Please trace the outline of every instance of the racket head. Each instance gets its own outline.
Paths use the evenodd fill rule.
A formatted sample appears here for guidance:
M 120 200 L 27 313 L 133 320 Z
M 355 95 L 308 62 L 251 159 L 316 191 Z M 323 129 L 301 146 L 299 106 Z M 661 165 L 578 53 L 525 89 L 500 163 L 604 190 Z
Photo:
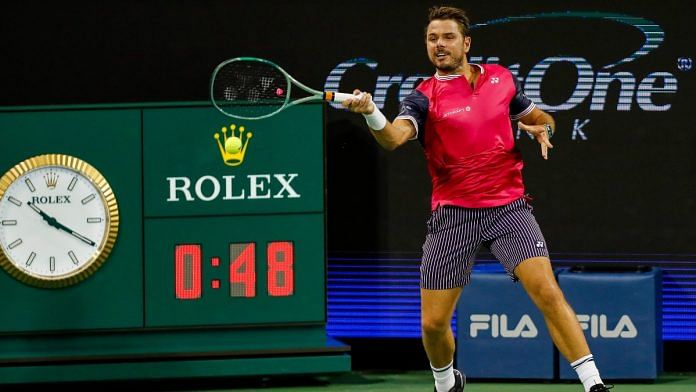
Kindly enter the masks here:
M 219 111 L 228 116 L 239 119 L 252 120 L 267 118 L 284 109 L 288 104 L 291 86 L 291 78 L 281 67 L 268 60 L 252 57 L 238 57 L 221 62 L 213 72 L 210 85 L 210 97 L 213 104 Z

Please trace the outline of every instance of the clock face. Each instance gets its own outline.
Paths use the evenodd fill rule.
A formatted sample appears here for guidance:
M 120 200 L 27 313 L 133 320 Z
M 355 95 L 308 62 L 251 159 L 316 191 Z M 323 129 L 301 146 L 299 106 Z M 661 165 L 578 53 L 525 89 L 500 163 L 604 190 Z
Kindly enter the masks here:
M 118 223 L 118 215 L 115 198 L 104 178 L 90 165 L 76 158 L 63 155 L 51 154 L 32 158 L 18 165 L 4 176 L 0 183 L 0 261 L 5 269 L 21 281 L 41 287 L 61 287 L 77 283 L 93 273 L 107 257 L 115 240 Z

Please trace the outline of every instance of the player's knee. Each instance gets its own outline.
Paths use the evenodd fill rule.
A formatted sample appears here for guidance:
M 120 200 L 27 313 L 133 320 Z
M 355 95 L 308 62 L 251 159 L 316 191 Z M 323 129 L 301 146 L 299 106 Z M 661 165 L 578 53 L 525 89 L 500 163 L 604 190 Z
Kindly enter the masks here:
M 544 310 L 549 309 L 554 309 L 564 304 L 565 300 L 562 292 L 557 285 L 551 285 L 543 284 L 545 285 L 540 285 L 532 289 L 530 293 L 538 307 Z
M 421 321 L 421 328 L 423 333 L 427 335 L 436 335 L 445 333 L 449 330 L 450 326 L 450 320 L 444 317 L 423 317 Z

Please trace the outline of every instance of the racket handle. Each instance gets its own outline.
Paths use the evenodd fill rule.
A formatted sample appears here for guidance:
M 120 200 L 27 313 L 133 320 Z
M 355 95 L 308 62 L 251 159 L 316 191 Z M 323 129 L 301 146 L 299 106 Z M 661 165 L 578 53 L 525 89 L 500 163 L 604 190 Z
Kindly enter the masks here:
M 324 93 L 324 100 L 328 101 L 333 102 L 341 103 L 349 99 L 358 99 L 362 97 L 363 93 L 356 95 L 345 93 L 326 91 Z

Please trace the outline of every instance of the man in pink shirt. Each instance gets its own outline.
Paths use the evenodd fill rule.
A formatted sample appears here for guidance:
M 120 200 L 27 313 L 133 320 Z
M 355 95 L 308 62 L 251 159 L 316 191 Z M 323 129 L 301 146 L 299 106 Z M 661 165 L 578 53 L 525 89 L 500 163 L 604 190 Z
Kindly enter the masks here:
M 421 83 L 401 104 L 399 115 L 390 123 L 373 103 L 370 94 L 355 90 L 356 98 L 343 103 L 350 111 L 363 114 L 374 137 L 383 148 L 392 150 L 411 140 L 417 139 L 424 149 L 432 182 L 432 212 L 424 245 L 421 267 L 421 302 L 423 343 L 435 378 L 435 392 L 462 392 L 466 383 L 466 377 L 453 366 L 455 344 L 450 325 L 452 316 L 463 287 L 468 283 L 476 253 L 481 245 L 488 247 L 514 281 L 518 280 L 543 314 L 555 345 L 577 372 L 586 392 L 601 392 L 609 389 L 602 381 L 575 313 L 566 300 L 555 279 L 544 239 L 526 198 L 522 175 L 523 162 L 516 147 L 510 120 L 518 121 L 518 127 L 537 139 L 543 158 L 547 159 L 555 124 L 551 116 L 538 108 L 525 95 L 516 77 L 507 68 L 497 65 L 468 64 L 466 55 L 470 49 L 469 22 L 464 11 L 454 7 L 432 7 L 425 33 L 427 53 L 436 70 L 435 75 Z

